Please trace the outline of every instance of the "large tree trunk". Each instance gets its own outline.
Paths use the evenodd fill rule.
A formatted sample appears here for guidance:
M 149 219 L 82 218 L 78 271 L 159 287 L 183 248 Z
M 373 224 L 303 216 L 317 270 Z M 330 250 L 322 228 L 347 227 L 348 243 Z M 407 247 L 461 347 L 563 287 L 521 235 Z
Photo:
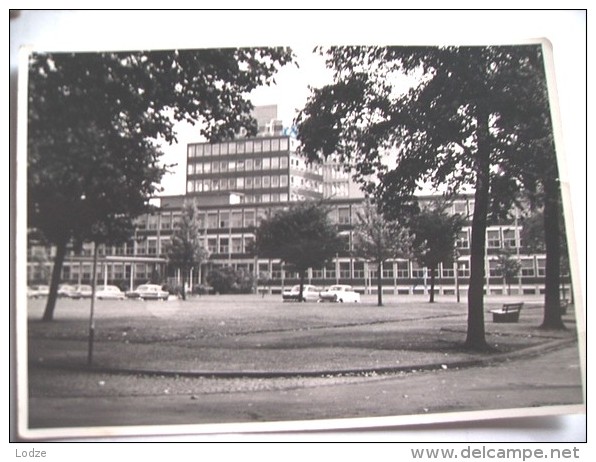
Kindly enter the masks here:
M 383 306 L 382 297 L 382 272 L 383 262 L 381 261 L 377 263 L 377 292 L 378 290 L 377 305 L 379 306 Z
M 67 240 L 64 239 L 56 243 L 56 254 L 51 278 L 49 294 L 42 319 L 44 321 L 52 321 L 54 317 L 54 314 L 57 297 L 57 292 L 60 281 L 62 269 L 66 253 L 67 244 Z
M 431 267 L 430 270 L 430 288 L 429 303 L 434 303 L 434 297 L 435 277 L 435 268 Z
M 488 111 L 481 106 L 478 110 L 478 126 L 477 130 L 478 142 L 478 151 L 476 157 L 476 168 L 475 203 L 472 224 L 470 255 L 470 273 L 468 297 L 468 313 L 467 336 L 465 344 L 468 348 L 480 350 L 487 348 L 485 336 L 483 295 L 484 296 L 485 262 L 485 246 L 487 222 L 487 216 L 490 185 L 490 153 L 488 125 Z
M 562 312 L 560 306 L 560 251 L 561 247 L 560 230 L 559 190 L 556 176 L 547 174 L 549 177 L 545 179 L 544 184 L 545 195 L 544 216 L 544 230 L 546 250 L 544 316 L 541 327 L 551 329 L 564 329 L 565 327 L 562 321 Z

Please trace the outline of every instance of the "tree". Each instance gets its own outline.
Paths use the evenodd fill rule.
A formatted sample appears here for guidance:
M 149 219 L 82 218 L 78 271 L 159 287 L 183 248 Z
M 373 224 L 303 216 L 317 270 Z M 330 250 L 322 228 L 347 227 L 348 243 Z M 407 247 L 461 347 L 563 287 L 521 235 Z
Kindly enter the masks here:
M 357 218 L 353 233 L 353 241 L 354 251 L 356 255 L 376 263 L 377 267 L 377 305 L 382 307 L 382 273 L 383 263 L 390 259 L 408 255 L 411 244 L 411 239 L 407 229 L 396 220 L 386 220 L 376 205 L 366 201 L 363 210 L 357 213 Z
M 299 300 L 303 299 L 303 288 L 308 268 L 321 266 L 331 259 L 342 249 L 343 243 L 336 228 L 328 219 L 328 210 L 323 204 L 315 202 L 303 202 L 280 211 L 268 219 L 262 221 L 257 229 L 254 247 L 256 253 L 259 257 L 270 258 L 278 258 L 291 269 L 299 273 L 300 285 Z
M 423 182 L 432 187 L 446 189 L 447 194 L 458 193 L 463 186 L 473 187 L 475 205 L 472 221 L 472 229 L 466 346 L 475 349 L 487 349 L 483 311 L 485 238 L 492 186 L 498 183 L 500 193 L 518 191 L 518 178 L 495 167 L 501 166 L 514 135 L 501 128 L 501 119 L 509 117 L 519 109 L 517 99 L 533 70 L 533 63 L 527 56 L 535 54 L 536 45 L 496 47 L 336 47 L 324 51 L 328 66 L 334 70 L 334 83 L 314 91 L 297 119 L 302 150 L 311 158 L 334 156 L 343 164 L 355 170 L 355 177 L 383 206 L 386 212 L 396 217 L 415 207 L 415 193 Z M 515 198 L 508 194 L 491 197 L 504 209 Z
M 244 294 L 251 293 L 254 287 L 254 276 L 246 270 L 241 268 L 236 269 L 231 266 L 224 266 L 215 268 L 209 272 L 206 279 L 215 292 L 220 294 L 239 293 Z
M 507 249 L 503 249 L 497 256 L 497 270 L 503 280 L 503 284 L 507 284 L 507 294 L 511 295 L 511 282 L 518 276 L 521 269 L 521 264 L 517 258 L 513 258 L 512 250 Z
M 291 51 L 283 48 L 255 48 L 251 49 L 222 49 L 88 53 L 36 53 L 31 55 L 29 71 L 28 152 L 28 226 L 40 231 L 56 249 L 49 297 L 43 319 L 52 321 L 60 275 L 68 243 L 88 240 L 93 228 L 117 218 L 121 226 L 131 228 L 134 217 L 148 210 L 148 201 L 159 189 L 159 182 L 166 168 L 159 163 L 161 154 L 157 141 L 176 142 L 175 123 L 182 121 L 199 124 L 198 133 L 213 141 L 231 137 L 243 127 L 251 134 L 256 133 L 256 124 L 249 113 L 253 106 L 247 98 L 248 92 L 260 85 L 269 83 L 278 67 L 292 61 Z
M 466 222 L 465 218 L 458 214 L 450 215 L 445 210 L 447 203 L 436 202 L 430 206 L 423 207 L 419 213 L 414 215 L 409 221 L 410 230 L 413 236 L 413 252 L 418 262 L 430 270 L 430 294 L 429 303 L 433 303 L 436 272 L 440 263 L 452 263 L 456 241 L 459 233 Z
M 180 270 L 182 281 L 182 298 L 186 301 L 186 281 L 191 269 L 198 269 L 202 263 L 209 258 L 209 253 L 205 246 L 203 232 L 198 221 L 198 211 L 194 202 L 186 202 L 183 207 L 180 223 L 173 231 L 165 251 L 169 264 L 173 267 Z

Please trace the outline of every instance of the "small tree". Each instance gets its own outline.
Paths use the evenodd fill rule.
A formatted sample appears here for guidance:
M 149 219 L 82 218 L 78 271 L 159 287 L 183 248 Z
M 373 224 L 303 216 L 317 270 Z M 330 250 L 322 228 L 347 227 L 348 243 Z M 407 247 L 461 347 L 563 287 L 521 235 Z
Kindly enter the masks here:
M 357 213 L 357 222 L 353 233 L 354 250 L 355 254 L 373 262 L 377 265 L 377 276 L 378 306 L 382 306 L 382 269 L 384 261 L 408 254 L 411 243 L 411 239 L 407 229 L 394 220 L 386 220 L 375 205 L 367 201 L 362 211 Z
M 198 211 L 193 201 L 189 203 L 185 203 L 180 224 L 173 232 L 169 243 L 166 249 L 166 255 L 171 266 L 180 270 L 182 278 L 182 298 L 186 301 L 186 281 L 187 275 L 192 268 L 198 268 L 202 263 L 208 259 L 209 253 L 205 247 L 201 229 L 198 222 Z
M 465 223 L 465 218 L 458 214 L 450 215 L 445 211 L 446 203 L 435 203 L 428 207 L 424 208 L 417 214 L 410 219 L 410 228 L 413 235 L 413 252 L 419 263 L 430 270 L 430 293 L 429 302 L 434 303 L 434 288 L 437 268 L 440 263 L 452 263 L 455 245 L 458 233 Z
M 498 255 L 497 266 L 497 270 L 503 279 L 503 283 L 507 285 L 507 294 L 510 295 L 511 293 L 511 283 L 518 275 L 521 268 L 520 261 L 512 257 L 512 251 L 505 249 Z
M 336 255 L 342 248 L 343 243 L 338 234 L 336 227 L 331 224 L 328 218 L 328 209 L 320 203 L 305 202 L 293 206 L 286 210 L 282 210 L 272 217 L 262 221 L 256 232 L 255 247 L 256 253 L 259 257 L 272 258 L 278 258 L 286 265 L 298 272 L 300 281 L 300 287 L 299 300 L 302 300 L 303 288 L 308 268 L 321 266 Z

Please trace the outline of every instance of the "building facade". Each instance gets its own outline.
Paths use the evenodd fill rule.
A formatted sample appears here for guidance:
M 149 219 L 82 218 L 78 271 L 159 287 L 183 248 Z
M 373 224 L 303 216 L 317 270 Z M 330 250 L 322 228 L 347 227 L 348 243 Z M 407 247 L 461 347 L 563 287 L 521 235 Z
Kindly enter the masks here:
M 257 285 L 255 289 L 278 294 L 285 287 L 298 283 L 298 275 L 276 260 L 263 259 L 251 253 L 255 232 L 261 221 L 294 202 L 306 200 L 323 200 L 330 208 L 329 218 L 336 226 L 345 243 L 343 250 L 326 266 L 308 269 L 308 282 L 315 285 L 349 284 L 362 293 L 376 293 L 377 267 L 354 254 L 353 234 L 358 212 L 364 205 L 363 196 L 340 165 L 332 162 L 310 164 L 296 152 L 297 143 L 277 119 L 275 107 L 264 107 L 257 115 L 259 136 L 216 143 L 189 143 L 187 149 L 186 194 L 179 196 L 162 196 L 156 211 L 137 218 L 135 234 L 129 241 L 119 246 L 101 247 L 99 251 L 98 280 L 102 283 L 120 285 L 124 290 L 149 281 L 176 284 L 180 279 L 179 273 L 168 267 L 165 251 L 171 235 L 180 220 L 185 201 L 194 201 L 199 211 L 198 219 L 205 245 L 210 254 L 210 259 L 190 275 L 191 286 L 204 285 L 206 273 L 219 266 L 229 266 L 246 271 L 253 275 Z M 539 294 L 544 288 L 545 255 L 528 254 L 520 238 L 521 227 L 515 221 L 488 227 L 486 237 L 486 294 Z M 383 291 L 392 294 L 427 294 L 429 289 L 429 272 L 414 260 L 396 259 L 384 263 L 382 270 Z M 454 264 L 440 265 L 435 282 L 435 292 L 445 295 L 467 293 L 470 262 L 469 252 L 471 223 L 459 232 Z M 89 283 L 92 278 L 92 247 L 85 245 L 81 254 L 70 252 L 64 263 L 62 281 L 72 283 Z M 28 283 L 47 283 L 54 249 L 30 245 L 28 257 Z M 516 281 L 503 281 L 498 269 L 498 256 L 506 251 L 519 261 L 521 268 Z M 472 217 L 474 204 L 472 196 L 461 196 L 453 201 L 450 212 Z M 434 199 L 430 196 L 419 198 L 422 202 Z

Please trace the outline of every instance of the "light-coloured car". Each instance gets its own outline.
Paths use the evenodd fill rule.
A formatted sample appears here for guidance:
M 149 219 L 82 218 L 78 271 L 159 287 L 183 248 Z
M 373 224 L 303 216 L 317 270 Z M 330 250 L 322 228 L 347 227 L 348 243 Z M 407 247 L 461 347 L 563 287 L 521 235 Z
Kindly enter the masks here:
M 163 290 L 161 286 L 156 284 L 143 284 L 138 286 L 135 290 L 126 292 L 126 298 L 133 298 L 144 300 L 167 300 L 169 296 L 169 292 Z
M 73 296 L 76 292 L 76 287 L 70 284 L 60 284 L 58 288 L 58 289 L 57 293 L 59 297 L 64 297 L 73 298 Z
M 340 303 L 347 302 L 360 303 L 360 294 L 353 290 L 352 286 L 348 285 L 333 285 L 320 293 L 320 301 L 329 302 L 338 302 Z
M 282 301 L 300 301 L 304 302 L 309 301 L 318 301 L 321 288 L 313 285 L 305 284 L 303 287 L 302 299 L 300 299 L 300 285 L 295 285 L 289 289 L 285 289 L 282 293 Z
M 96 298 L 100 300 L 108 299 L 117 300 L 123 300 L 126 298 L 124 293 L 117 286 L 111 285 L 104 285 L 106 286 L 101 286 L 97 288 L 96 294 Z
M 30 298 L 34 298 L 45 297 L 49 295 L 49 286 L 45 285 L 37 285 L 33 286 L 29 286 L 27 289 L 27 296 Z
M 76 299 L 87 298 L 91 298 L 92 294 L 92 287 L 91 285 L 81 284 L 83 285 L 79 285 L 75 286 L 75 291 L 72 293 L 71 298 Z

